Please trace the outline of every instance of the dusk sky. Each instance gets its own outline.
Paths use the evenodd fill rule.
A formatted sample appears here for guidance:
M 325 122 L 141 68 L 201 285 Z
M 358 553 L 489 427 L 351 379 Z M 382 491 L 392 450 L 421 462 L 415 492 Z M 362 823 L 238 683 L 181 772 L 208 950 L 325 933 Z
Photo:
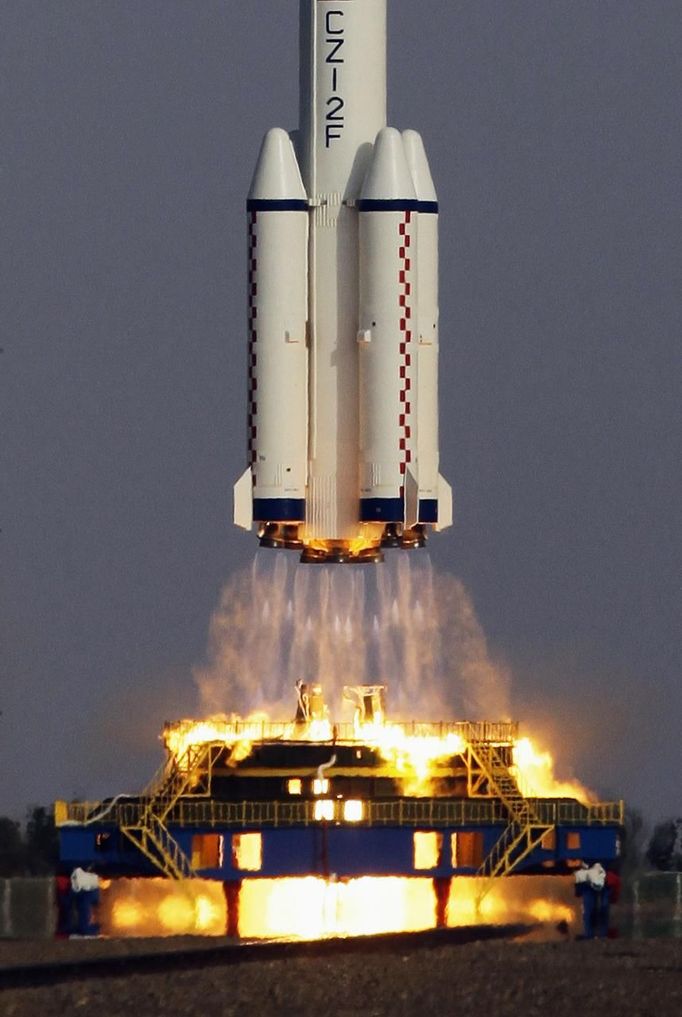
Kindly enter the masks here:
M 298 6 L 295 0 L 6 0 L 0 5 L 2 326 L 0 437 L 2 603 L 0 613 L 0 813 L 22 816 L 28 804 L 138 790 L 161 760 L 158 736 L 164 719 L 194 715 L 200 705 L 191 672 L 204 661 L 209 622 L 225 583 L 253 560 L 256 540 L 231 526 L 231 488 L 246 464 L 245 198 L 262 135 L 272 125 L 295 129 L 298 112 Z M 423 133 L 441 206 L 441 471 L 454 486 L 455 526 L 429 544 L 433 567 L 460 579 L 472 598 L 493 658 L 511 671 L 511 714 L 555 751 L 562 773 L 574 774 L 605 796 L 623 797 L 652 820 L 681 813 L 680 589 L 682 252 L 681 14 L 679 0 L 389 0 L 389 121 Z

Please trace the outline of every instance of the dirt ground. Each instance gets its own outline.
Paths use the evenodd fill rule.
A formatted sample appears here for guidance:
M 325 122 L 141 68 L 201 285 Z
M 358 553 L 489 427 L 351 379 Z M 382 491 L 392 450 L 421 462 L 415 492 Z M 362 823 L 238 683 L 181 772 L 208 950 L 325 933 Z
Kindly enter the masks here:
M 575 1017 L 576 1013 L 595 1013 L 602 1017 L 678 1017 L 682 1012 L 682 940 L 614 941 L 598 942 L 485 942 L 385 955 L 350 955 L 319 959 L 301 957 L 240 964 L 224 968 L 90 980 L 56 987 L 0 990 L 0 1017 L 56 1017 L 61 1015 L 156 1017 L 226 1017 L 232 1015 L 296 1017 L 405 1017 L 452 1014 L 476 1017 Z M 76 941 L 54 944 L 0 943 L 0 966 L 79 956 L 99 956 L 189 945 L 176 939 L 171 941 Z M 191 945 L 206 946 L 205 941 L 195 939 Z

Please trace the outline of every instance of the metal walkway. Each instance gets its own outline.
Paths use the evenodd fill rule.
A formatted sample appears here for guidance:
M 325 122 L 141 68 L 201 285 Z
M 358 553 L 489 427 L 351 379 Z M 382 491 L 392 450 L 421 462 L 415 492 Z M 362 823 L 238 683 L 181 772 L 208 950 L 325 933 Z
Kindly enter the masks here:
M 132 820 L 121 824 L 120 829 L 139 851 L 168 878 L 179 879 L 193 878 L 196 874 L 191 863 L 166 826 L 167 818 L 181 798 L 206 796 L 210 794 L 212 767 L 217 749 L 210 744 L 190 745 L 181 757 L 167 761 L 142 794 L 142 806 Z
M 488 793 L 499 799 L 506 809 L 508 820 L 507 826 L 479 868 L 477 875 L 484 878 L 477 902 L 479 906 L 498 878 L 509 875 L 542 841 L 546 834 L 555 829 L 555 825 L 546 822 L 535 807 L 532 799 L 525 798 L 519 788 L 518 784 L 496 746 L 490 742 L 471 738 L 468 743 L 470 754 L 478 765 L 480 774 L 486 780 Z

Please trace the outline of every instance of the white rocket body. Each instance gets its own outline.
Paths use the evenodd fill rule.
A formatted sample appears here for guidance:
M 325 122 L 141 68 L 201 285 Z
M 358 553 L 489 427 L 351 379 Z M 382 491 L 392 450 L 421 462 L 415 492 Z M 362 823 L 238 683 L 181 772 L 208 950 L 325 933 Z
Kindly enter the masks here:
M 386 128 L 386 0 L 300 0 L 301 34 L 300 127 L 291 140 L 278 128 L 266 134 L 248 197 L 249 299 L 249 466 L 235 488 L 235 522 L 242 527 L 278 528 L 296 536 L 294 546 L 378 544 L 388 525 L 395 532 L 427 526 L 441 529 L 451 524 L 451 490 L 438 474 L 437 321 L 437 201 L 420 135 Z

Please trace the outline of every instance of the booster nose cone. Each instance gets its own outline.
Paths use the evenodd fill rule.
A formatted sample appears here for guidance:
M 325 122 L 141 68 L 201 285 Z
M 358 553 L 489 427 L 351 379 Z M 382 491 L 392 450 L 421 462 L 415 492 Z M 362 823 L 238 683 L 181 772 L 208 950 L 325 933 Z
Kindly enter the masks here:
M 286 131 L 280 128 L 273 128 L 267 132 L 263 140 L 248 195 L 248 201 L 289 201 L 293 200 L 303 202 L 302 210 L 307 210 L 306 195 L 292 143 Z
M 378 133 L 371 162 L 360 195 L 360 209 L 370 210 L 365 203 L 374 201 L 401 200 L 415 200 L 416 196 L 414 184 L 407 161 L 400 132 L 394 128 L 386 127 Z
M 416 192 L 416 197 L 420 203 L 437 201 L 437 195 L 431 174 L 427 156 L 421 135 L 413 130 L 405 130 L 402 135 L 404 151 Z
M 308 248 L 308 203 L 291 141 L 286 131 L 278 128 L 270 130 L 263 140 L 247 201 L 248 256 L 248 402 L 247 406 L 248 468 L 235 486 L 235 522 L 245 528 L 258 521 L 264 547 L 297 546 L 296 525 L 305 519 L 307 456 L 307 392 L 308 362 L 306 331 L 308 300 L 307 254 Z

